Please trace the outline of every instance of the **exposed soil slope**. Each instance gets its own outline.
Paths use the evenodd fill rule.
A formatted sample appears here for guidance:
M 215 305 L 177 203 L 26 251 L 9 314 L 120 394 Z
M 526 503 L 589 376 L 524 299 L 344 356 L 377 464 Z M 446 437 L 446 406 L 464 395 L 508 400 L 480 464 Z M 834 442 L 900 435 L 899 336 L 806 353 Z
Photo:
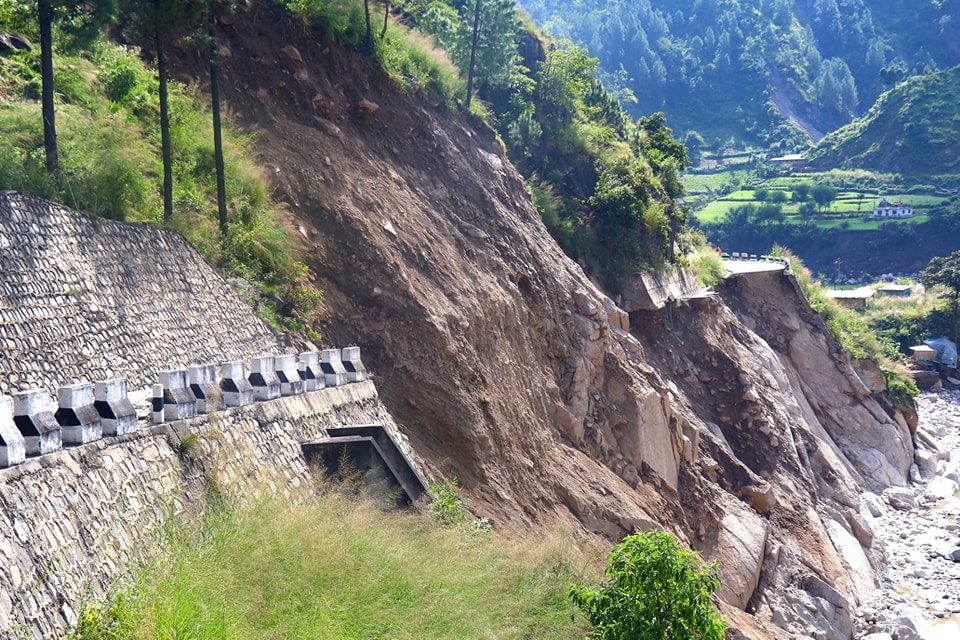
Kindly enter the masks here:
M 729 616 L 752 637 L 774 637 L 773 624 L 822 637 L 849 637 L 852 607 L 873 584 L 874 550 L 857 536 L 857 492 L 863 483 L 902 482 L 912 451 L 905 425 L 890 417 L 841 356 L 796 292 L 780 274 L 750 293 L 730 292 L 741 318 L 720 299 L 677 310 L 628 315 L 601 293 L 552 241 L 493 133 L 480 123 L 397 93 L 375 68 L 337 45 L 258 13 L 224 27 L 224 92 L 239 121 L 257 133 L 256 145 L 302 239 L 305 259 L 326 295 L 323 333 L 333 344 L 360 343 L 384 400 L 432 474 L 458 478 L 476 512 L 492 517 L 498 527 L 517 530 L 565 525 L 574 531 L 613 539 L 637 529 L 663 525 L 723 564 L 724 598 Z M 854 426 L 869 435 L 897 433 L 898 444 L 852 441 L 835 445 L 830 429 L 843 436 Z M 883 474 L 864 477 L 846 454 L 874 452 Z M 196 59 L 185 56 L 180 73 L 205 78 Z

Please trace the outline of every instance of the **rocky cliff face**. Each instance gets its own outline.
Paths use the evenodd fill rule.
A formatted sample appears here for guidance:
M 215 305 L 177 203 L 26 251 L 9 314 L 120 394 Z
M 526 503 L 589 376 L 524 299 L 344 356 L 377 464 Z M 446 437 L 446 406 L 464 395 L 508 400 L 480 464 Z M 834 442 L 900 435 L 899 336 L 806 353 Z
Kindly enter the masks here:
M 552 241 L 493 133 L 481 124 L 396 92 L 376 70 L 330 41 L 315 41 L 262 15 L 225 27 L 227 97 L 240 122 L 257 131 L 257 147 L 303 241 L 304 257 L 325 294 L 324 337 L 336 343 L 359 342 L 385 402 L 434 476 L 457 477 L 477 513 L 492 517 L 499 528 L 524 532 L 563 524 L 575 532 L 613 540 L 632 531 L 659 526 L 675 532 L 710 559 L 720 559 L 727 616 L 749 637 L 784 637 L 778 628 L 823 638 L 850 637 L 852 608 L 872 586 L 880 553 L 858 511 L 861 487 L 902 483 L 913 452 L 908 428 L 864 385 L 785 274 L 731 281 L 714 297 L 663 311 L 626 313 L 595 287 Z

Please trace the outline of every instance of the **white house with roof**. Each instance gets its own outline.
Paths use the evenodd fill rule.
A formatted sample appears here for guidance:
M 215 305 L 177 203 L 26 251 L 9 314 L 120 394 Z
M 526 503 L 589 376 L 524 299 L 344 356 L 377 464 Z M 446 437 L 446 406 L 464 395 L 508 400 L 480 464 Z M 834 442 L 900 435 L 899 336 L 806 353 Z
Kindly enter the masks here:
M 902 218 L 914 215 L 913 208 L 903 203 L 890 201 L 883 197 L 875 208 L 873 213 L 873 217 L 884 218 Z

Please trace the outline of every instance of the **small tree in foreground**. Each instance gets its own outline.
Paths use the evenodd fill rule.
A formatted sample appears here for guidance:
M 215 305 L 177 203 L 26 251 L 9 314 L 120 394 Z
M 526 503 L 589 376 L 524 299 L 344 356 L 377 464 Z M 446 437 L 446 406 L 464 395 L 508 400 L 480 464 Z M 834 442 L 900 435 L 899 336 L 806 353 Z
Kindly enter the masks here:
M 955 343 L 958 338 L 958 324 L 960 324 L 960 251 L 955 251 L 948 257 L 935 257 L 930 260 L 927 267 L 920 274 L 921 283 L 927 288 L 942 284 L 946 290 L 946 296 L 950 304 L 952 327 L 952 339 Z
M 570 588 L 569 595 L 588 617 L 596 630 L 595 639 L 607 640 L 721 640 L 727 624 L 711 601 L 712 593 L 720 587 L 717 562 L 703 567 L 696 553 L 683 549 L 675 537 L 667 532 L 654 531 L 626 537 L 610 554 L 605 582 L 596 589 L 575 585 Z

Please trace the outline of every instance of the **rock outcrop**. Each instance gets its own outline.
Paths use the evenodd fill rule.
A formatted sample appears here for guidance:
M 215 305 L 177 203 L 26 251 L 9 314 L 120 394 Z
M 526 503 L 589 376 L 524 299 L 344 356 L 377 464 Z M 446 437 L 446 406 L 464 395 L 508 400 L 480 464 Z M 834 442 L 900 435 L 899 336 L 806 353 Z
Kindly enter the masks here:
M 241 123 L 257 131 L 256 148 L 288 205 L 308 263 L 328 305 L 322 333 L 335 342 L 360 342 L 384 401 L 433 475 L 457 477 L 474 509 L 505 529 L 566 526 L 576 533 L 614 540 L 632 531 L 662 526 L 675 532 L 710 559 L 721 560 L 726 613 L 748 637 L 783 637 L 784 630 L 816 638 L 850 637 L 853 608 L 873 585 L 878 552 L 858 522 L 860 489 L 903 483 L 913 450 L 906 424 L 862 381 L 786 274 L 729 282 L 718 298 L 626 315 L 553 242 L 493 132 L 425 97 L 399 95 L 379 71 L 331 41 L 316 42 L 264 14 L 252 19 L 224 27 L 223 39 L 234 55 L 223 61 L 227 96 Z M 376 111 L 356 108 L 363 100 L 378 105 Z M 303 62 L 282 53 L 294 46 Z M 192 60 L 184 61 L 180 73 L 189 74 Z

